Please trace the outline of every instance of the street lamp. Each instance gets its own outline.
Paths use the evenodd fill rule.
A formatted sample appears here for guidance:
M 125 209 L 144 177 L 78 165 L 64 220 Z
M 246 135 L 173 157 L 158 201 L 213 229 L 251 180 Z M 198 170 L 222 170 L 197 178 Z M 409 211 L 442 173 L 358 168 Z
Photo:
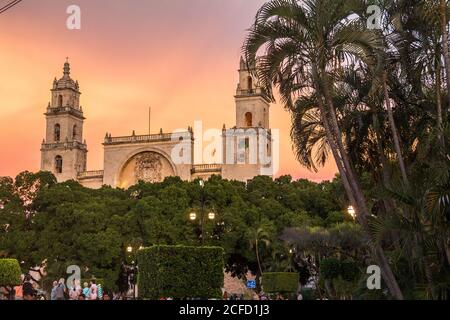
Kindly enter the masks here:
M 206 223 L 205 218 L 206 220 L 206 211 L 205 213 L 206 200 L 204 188 L 205 185 L 203 180 L 199 180 L 199 184 L 201 188 L 201 200 L 200 198 L 201 203 L 200 216 L 201 237 L 201 243 L 203 246 L 204 242 L 204 224 Z M 216 216 L 217 215 L 213 212 L 209 212 L 207 216 L 207 217 L 210 221 L 215 220 Z M 192 211 L 189 215 L 189 219 L 194 222 L 197 218 L 197 213 L 193 212 Z
M 130 253 L 133 251 L 133 248 L 130 246 L 127 247 L 127 252 Z
M 356 212 L 353 206 L 349 206 L 347 210 L 350 216 L 354 219 L 356 218 Z

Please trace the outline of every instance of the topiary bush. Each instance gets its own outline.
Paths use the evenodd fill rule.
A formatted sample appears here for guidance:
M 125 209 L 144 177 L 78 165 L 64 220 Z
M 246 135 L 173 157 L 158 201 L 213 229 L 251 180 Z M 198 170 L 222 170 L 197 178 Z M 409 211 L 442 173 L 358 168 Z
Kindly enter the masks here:
M 3 287 L 8 286 L 16 286 L 21 284 L 21 273 L 22 275 L 21 269 L 19 263 L 16 259 L 0 259 L 0 287 L 3 286 Z
M 299 283 L 299 273 L 283 272 L 269 272 L 267 273 L 263 273 L 261 283 L 262 281 L 262 287 L 264 292 L 271 293 L 293 293 L 297 292 Z
M 223 248 L 217 247 L 162 246 L 161 246 L 155 246 L 140 250 L 137 256 L 137 260 L 139 269 L 138 278 L 138 290 L 140 298 L 156 300 L 162 297 L 183 298 L 221 298 L 222 293 L 221 289 L 224 283 L 224 262 L 223 258 L 224 252 Z

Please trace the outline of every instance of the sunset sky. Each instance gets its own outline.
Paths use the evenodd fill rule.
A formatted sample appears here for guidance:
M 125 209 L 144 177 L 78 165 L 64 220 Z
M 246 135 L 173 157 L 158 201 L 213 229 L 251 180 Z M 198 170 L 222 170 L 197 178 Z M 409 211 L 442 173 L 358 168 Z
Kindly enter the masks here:
M 232 127 L 235 122 L 234 96 L 238 79 L 237 72 L 242 42 L 257 10 L 265 1 L 261 0 L 71 0 L 23 0 L 20 4 L 0 15 L 0 176 L 14 176 L 23 170 L 38 171 L 40 164 L 40 145 L 44 136 L 45 119 L 43 114 L 50 99 L 50 90 L 54 77 L 60 78 L 65 57 L 69 57 L 73 78 L 79 81 L 82 94 L 81 101 L 85 115 L 84 136 L 88 144 L 88 170 L 103 169 L 103 139 L 107 131 L 114 136 L 130 135 L 133 129 L 138 134 L 146 134 L 148 130 L 148 107 L 152 106 L 152 131 L 159 132 L 160 127 L 166 132 L 194 125 L 195 120 L 203 120 L 204 129 L 213 128 Z M 301 167 L 294 157 L 289 136 L 290 116 L 281 106 L 274 104 L 271 109 L 271 127 L 281 130 L 280 162 L 281 166 L 279 174 L 290 174 L 296 178 L 320 180 L 333 178 L 336 170 L 332 163 L 318 173 L 312 173 Z M 67 7 L 73 4 L 81 6 L 82 30 L 66 29 Z M 0 0 L 1 8 L 11 0 Z

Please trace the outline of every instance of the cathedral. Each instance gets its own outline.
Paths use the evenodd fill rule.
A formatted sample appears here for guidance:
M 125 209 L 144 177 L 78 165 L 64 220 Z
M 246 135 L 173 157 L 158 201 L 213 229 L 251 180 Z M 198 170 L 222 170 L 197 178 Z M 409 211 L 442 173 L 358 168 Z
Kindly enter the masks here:
M 84 111 L 80 104 L 80 84 L 71 78 L 69 61 L 64 64 L 62 79 L 54 80 L 49 104 L 45 113 L 46 123 L 46 134 L 41 146 L 41 170 L 52 172 L 59 182 L 74 180 L 89 188 L 99 188 L 104 185 L 122 188 L 127 188 L 142 180 L 146 182 L 159 182 L 170 176 L 179 176 L 182 180 L 207 179 L 213 175 L 220 175 L 225 179 L 245 181 L 259 175 L 273 176 L 274 161 L 272 157 L 273 139 L 269 124 L 270 101 L 254 75 L 254 66 L 250 66 L 241 58 L 239 71 L 239 80 L 235 97 L 236 125 L 228 130 L 224 125 L 219 138 L 219 147 L 213 150 L 219 155 L 213 163 L 197 164 L 195 149 L 196 138 L 192 126 L 185 130 L 169 133 L 160 132 L 156 134 L 140 135 L 123 136 L 117 137 L 107 132 L 104 139 L 104 161 L 103 170 L 87 171 L 87 161 L 88 147 L 83 137 Z

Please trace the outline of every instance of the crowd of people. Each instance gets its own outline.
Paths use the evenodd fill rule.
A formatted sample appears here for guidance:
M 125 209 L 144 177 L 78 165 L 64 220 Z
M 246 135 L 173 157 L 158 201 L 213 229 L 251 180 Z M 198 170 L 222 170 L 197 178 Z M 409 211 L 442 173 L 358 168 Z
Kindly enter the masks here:
M 72 286 L 67 287 L 63 278 L 58 281 L 54 281 L 51 292 L 50 300 L 111 300 L 111 294 L 108 292 L 103 292 L 102 288 L 100 284 L 96 284 L 96 280 L 91 280 L 90 283 L 84 281 L 83 288 L 80 286 L 79 281 L 73 280 Z
M 14 287 L 6 287 L 0 288 L 0 299 L 15 300 L 105 300 L 127 300 L 132 294 L 133 298 L 136 294 L 137 266 L 133 265 L 128 267 L 125 263 L 122 263 L 118 279 L 116 283 L 120 292 L 115 295 L 113 292 L 105 291 L 101 284 L 94 279 L 83 283 L 82 286 L 80 280 L 67 281 L 63 278 L 53 282 L 51 287 L 51 291 L 47 292 L 42 291 L 37 281 L 29 275 L 22 275 L 22 284 Z
M 66 283 L 66 279 L 62 278 L 53 282 L 51 292 L 48 297 L 44 291 L 36 289 L 36 283 L 29 274 L 24 276 L 22 285 L 10 288 L 2 294 L 10 300 L 46 300 L 49 298 L 52 300 L 127 300 L 127 292 L 130 287 L 128 280 L 128 270 L 122 267 L 122 271 L 118 281 L 120 293 L 115 296 L 112 292 L 104 291 L 101 284 L 97 284 L 95 279 L 90 280 L 90 282 L 84 282 L 82 287 L 79 280 L 74 279 L 71 284 Z M 270 295 L 263 292 L 258 293 L 252 292 L 251 300 L 287 300 L 282 294 Z M 222 298 L 224 300 L 245 300 L 244 294 L 230 294 L 225 291 Z M 299 293 L 296 299 L 303 300 L 303 296 Z M 159 300 L 173 300 L 173 298 L 162 298 Z
M 66 280 L 62 278 L 58 281 L 54 281 L 52 285 L 51 292 L 49 296 L 44 291 L 37 289 L 37 284 L 29 274 L 23 277 L 22 285 L 10 288 L 5 288 L 1 293 L 5 299 L 12 300 L 48 300 L 46 299 L 55 300 L 104 300 L 121 299 L 121 296 L 114 297 L 113 293 L 103 290 L 101 284 L 97 284 L 95 279 L 90 280 L 90 282 L 84 282 L 82 288 L 79 280 L 73 280 L 72 284 L 66 284 Z

